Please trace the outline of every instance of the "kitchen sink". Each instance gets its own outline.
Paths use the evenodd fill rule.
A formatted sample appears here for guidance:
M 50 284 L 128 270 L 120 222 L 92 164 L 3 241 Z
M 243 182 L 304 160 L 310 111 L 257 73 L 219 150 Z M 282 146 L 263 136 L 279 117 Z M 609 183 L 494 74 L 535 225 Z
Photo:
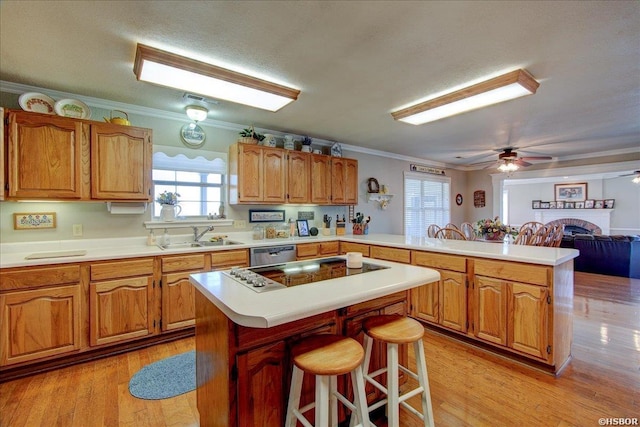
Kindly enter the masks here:
M 212 247 L 225 246 L 238 245 L 243 243 L 229 240 L 220 240 L 218 241 L 210 241 L 188 242 L 183 242 L 171 243 L 168 245 L 157 245 L 162 249 L 176 249 L 180 248 L 201 247 Z

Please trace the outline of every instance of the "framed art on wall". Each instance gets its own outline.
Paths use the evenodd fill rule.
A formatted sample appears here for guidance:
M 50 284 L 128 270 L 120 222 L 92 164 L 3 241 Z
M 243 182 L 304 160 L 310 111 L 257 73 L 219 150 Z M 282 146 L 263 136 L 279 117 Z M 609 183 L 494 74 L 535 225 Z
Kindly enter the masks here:
M 587 183 L 576 183 L 572 184 L 554 184 L 555 196 L 555 201 L 582 201 L 586 200 L 587 196 Z

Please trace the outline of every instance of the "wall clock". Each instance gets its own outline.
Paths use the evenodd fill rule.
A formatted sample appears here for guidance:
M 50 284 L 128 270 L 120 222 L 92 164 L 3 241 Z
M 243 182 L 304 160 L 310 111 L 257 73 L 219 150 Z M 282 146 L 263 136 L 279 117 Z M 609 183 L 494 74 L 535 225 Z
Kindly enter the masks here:
M 201 147 L 204 143 L 206 136 L 205 132 L 200 126 L 195 123 L 192 123 L 185 125 L 181 128 L 180 133 L 181 138 L 184 144 L 192 148 L 197 148 Z
M 456 203 L 458 206 L 462 205 L 463 201 L 463 196 L 461 194 L 457 194 L 456 197 Z

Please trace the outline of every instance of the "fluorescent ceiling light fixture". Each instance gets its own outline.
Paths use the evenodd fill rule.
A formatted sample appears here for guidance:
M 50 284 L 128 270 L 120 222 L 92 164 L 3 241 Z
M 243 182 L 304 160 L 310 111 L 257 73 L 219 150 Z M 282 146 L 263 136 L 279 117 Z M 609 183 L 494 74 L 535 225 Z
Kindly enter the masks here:
M 300 91 L 213 65 L 167 52 L 144 45 L 138 44 L 134 66 L 134 73 L 138 80 L 195 93 L 271 111 L 276 111 L 298 98 Z
M 192 105 L 186 107 L 186 113 L 189 118 L 195 122 L 201 121 L 205 119 L 207 119 L 206 118 L 208 114 L 208 110 L 205 108 L 200 106 Z
M 423 124 L 465 112 L 535 93 L 540 84 L 525 70 L 520 69 L 456 91 L 391 113 L 393 119 L 416 125 Z

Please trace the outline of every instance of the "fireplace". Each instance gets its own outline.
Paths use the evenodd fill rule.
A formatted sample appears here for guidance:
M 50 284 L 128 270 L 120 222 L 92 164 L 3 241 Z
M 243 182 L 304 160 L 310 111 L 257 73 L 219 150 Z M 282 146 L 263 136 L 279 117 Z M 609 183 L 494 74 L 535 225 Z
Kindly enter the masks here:
M 585 234 L 589 234 L 602 235 L 602 229 L 595 224 L 584 220 L 572 218 L 563 218 L 561 219 L 553 220 L 546 224 L 553 226 L 560 224 L 564 225 L 564 235 Z
M 589 233 L 606 235 L 610 235 L 610 218 L 611 212 L 615 209 L 536 209 L 534 212 L 534 220 L 544 224 L 551 223 L 558 221 L 563 224 L 580 227 L 588 230 Z

